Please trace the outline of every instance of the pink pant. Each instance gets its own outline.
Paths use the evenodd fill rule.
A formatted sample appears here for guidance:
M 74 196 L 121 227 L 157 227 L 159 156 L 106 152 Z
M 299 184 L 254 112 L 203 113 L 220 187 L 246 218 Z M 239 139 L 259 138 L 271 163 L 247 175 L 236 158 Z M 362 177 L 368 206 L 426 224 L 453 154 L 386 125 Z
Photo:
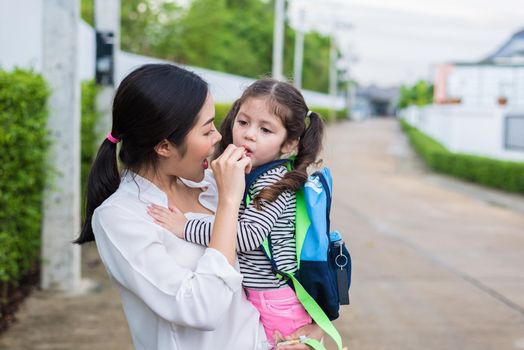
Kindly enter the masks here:
M 260 290 L 246 289 L 248 299 L 260 313 L 260 319 L 264 327 L 268 341 L 273 345 L 275 344 L 273 334 L 277 330 L 284 336 L 290 335 L 301 327 L 312 322 L 311 318 L 301 304 L 293 290 L 288 286 L 278 289 Z

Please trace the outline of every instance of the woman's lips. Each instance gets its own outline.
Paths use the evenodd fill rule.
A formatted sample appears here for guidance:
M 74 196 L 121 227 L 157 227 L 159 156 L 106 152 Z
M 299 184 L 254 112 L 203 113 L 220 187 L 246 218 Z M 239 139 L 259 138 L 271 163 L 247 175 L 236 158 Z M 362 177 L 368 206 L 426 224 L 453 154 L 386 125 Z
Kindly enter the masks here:
M 205 159 L 202 163 L 202 167 L 205 169 L 207 169 L 209 165 L 207 159 Z

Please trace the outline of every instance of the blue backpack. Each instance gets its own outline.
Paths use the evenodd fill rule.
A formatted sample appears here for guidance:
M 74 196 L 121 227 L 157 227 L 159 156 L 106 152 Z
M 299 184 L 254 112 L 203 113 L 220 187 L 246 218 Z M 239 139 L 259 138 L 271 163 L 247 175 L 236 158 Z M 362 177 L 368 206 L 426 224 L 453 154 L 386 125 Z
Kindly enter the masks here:
M 287 280 L 289 284 L 295 291 L 299 300 L 315 322 L 333 339 L 341 350 L 342 344 L 340 335 L 330 321 L 339 317 L 339 306 L 349 304 L 349 289 L 351 281 L 351 257 L 340 235 L 337 231 L 330 232 L 330 214 L 332 195 L 332 178 L 328 168 L 323 168 L 309 176 L 305 184 L 296 194 L 296 249 L 298 270 L 294 275 L 280 270 L 272 257 L 271 236 L 262 243 L 263 249 L 271 263 L 276 276 Z M 247 191 L 260 175 L 277 166 L 287 164 L 289 170 L 291 161 L 287 159 L 274 161 L 254 169 L 250 174 L 246 175 L 246 205 L 251 201 Z M 324 349 L 323 345 L 313 339 L 309 339 L 304 342 L 316 349 Z

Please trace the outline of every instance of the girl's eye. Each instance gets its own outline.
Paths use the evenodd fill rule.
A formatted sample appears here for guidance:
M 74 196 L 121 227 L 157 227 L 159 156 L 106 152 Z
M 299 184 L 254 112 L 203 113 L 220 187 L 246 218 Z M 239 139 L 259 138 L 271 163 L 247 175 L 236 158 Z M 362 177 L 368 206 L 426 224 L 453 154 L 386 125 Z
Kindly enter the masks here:
M 247 124 L 247 122 L 242 120 L 238 120 L 237 122 L 242 126 L 248 125 Z
M 262 133 L 271 133 L 271 130 L 270 130 L 266 128 L 262 128 L 260 129 L 264 132 Z
M 212 134 L 213 132 L 214 134 L 215 129 L 211 129 L 211 130 L 203 135 L 208 136 Z

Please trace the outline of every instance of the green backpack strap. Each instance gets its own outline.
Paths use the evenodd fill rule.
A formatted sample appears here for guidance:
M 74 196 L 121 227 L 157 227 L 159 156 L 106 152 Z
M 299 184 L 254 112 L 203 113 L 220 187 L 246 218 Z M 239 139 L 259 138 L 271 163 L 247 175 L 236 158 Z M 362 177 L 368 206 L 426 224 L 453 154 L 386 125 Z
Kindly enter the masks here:
M 311 223 L 307 210 L 304 191 L 302 189 L 296 192 L 296 203 L 295 226 L 296 254 L 297 264 L 297 270 L 300 269 L 301 259 L 301 254 L 303 246 L 305 241 L 306 235 Z
M 315 350 L 324 350 L 326 349 L 324 345 L 317 340 L 312 338 L 309 338 L 302 342 Z
M 321 308 L 311 296 L 307 292 L 296 278 L 291 274 L 285 273 L 288 278 L 292 281 L 297 297 L 305 309 L 311 317 L 316 324 L 328 335 L 332 338 L 337 345 L 337 349 L 342 350 L 342 341 L 341 336 L 327 316 Z M 326 349 L 322 344 L 318 343 L 318 345 L 322 346 L 321 348 L 313 347 L 315 349 Z
M 342 341 L 341 336 L 320 306 L 318 304 L 309 294 L 300 283 L 293 274 L 279 270 L 279 271 L 274 274 L 280 279 L 287 278 L 292 281 L 297 297 L 314 322 L 328 335 L 332 338 L 337 345 L 337 349 L 342 350 Z M 319 342 L 310 338 L 311 344 L 307 343 L 306 344 L 311 346 L 316 350 L 325 350 L 326 348 Z M 262 243 L 263 248 L 270 259 L 271 259 L 271 253 L 267 244 L 267 240 Z
M 339 333 L 322 309 L 303 287 L 294 275 L 279 270 L 278 272 L 275 272 L 277 278 L 282 279 L 287 278 L 292 281 L 297 297 L 314 322 L 328 335 L 332 338 L 337 345 L 338 350 L 342 350 L 342 340 Z M 296 247 L 297 269 L 300 269 L 300 258 L 307 231 L 311 223 L 307 210 L 304 191 L 299 189 L 296 193 Z M 303 342 L 315 350 L 326 350 L 325 346 L 315 339 L 309 338 Z M 272 256 L 267 237 L 262 243 L 262 248 L 265 252 L 268 258 L 272 261 Z M 252 198 L 247 194 L 246 201 L 246 206 L 250 204 Z M 292 171 L 291 162 L 287 162 L 288 171 Z M 295 159 L 289 159 L 292 161 Z

